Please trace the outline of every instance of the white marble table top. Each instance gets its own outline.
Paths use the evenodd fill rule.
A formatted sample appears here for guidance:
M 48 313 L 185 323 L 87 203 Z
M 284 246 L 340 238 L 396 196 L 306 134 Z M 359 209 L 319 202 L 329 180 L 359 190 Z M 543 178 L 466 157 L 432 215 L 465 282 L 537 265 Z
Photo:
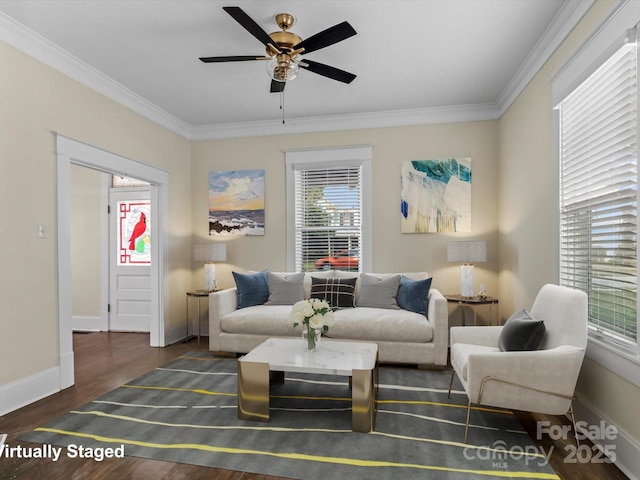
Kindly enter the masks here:
M 351 376 L 353 369 L 360 370 L 371 370 L 375 368 L 378 346 L 374 343 L 333 341 L 322 338 L 315 352 L 304 351 L 302 339 L 288 338 L 269 338 L 246 355 L 240 358 L 239 361 L 268 363 L 271 371 L 327 374 Z

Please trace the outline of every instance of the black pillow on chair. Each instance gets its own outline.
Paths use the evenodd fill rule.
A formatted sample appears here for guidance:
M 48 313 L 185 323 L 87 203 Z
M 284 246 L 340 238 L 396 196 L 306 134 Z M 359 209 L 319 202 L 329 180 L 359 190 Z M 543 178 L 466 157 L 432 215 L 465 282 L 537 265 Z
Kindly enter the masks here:
M 538 349 L 544 339 L 546 331 L 544 321 L 533 318 L 524 308 L 510 317 L 505 323 L 499 336 L 498 346 L 501 351 L 530 351 Z

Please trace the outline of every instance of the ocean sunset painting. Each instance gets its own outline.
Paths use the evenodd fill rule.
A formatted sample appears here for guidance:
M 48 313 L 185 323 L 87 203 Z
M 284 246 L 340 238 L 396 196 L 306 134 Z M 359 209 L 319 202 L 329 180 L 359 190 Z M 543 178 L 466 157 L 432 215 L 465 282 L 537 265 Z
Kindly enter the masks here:
M 209 173 L 209 236 L 223 236 L 264 235 L 264 169 L 255 170 L 235 170 Z

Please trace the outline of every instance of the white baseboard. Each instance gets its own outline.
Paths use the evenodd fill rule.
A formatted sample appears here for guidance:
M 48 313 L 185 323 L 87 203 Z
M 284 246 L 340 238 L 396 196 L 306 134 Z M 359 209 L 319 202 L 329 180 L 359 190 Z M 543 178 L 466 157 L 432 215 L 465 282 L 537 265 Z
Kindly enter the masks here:
M 186 326 L 181 324 L 182 325 L 174 325 L 170 327 L 165 327 L 165 345 L 171 345 L 179 342 L 185 340 L 186 332 Z
M 591 440 L 596 446 L 605 447 L 615 452 L 616 458 L 615 465 L 631 480 L 640 480 L 637 475 L 640 470 L 640 445 L 628 436 L 616 425 L 612 424 L 606 420 L 588 403 L 579 399 L 574 402 L 575 417 L 577 422 L 582 421 L 586 422 L 590 427 L 604 425 L 606 429 L 610 427 L 615 428 L 615 434 L 611 436 L 616 438 L 591 438 Z
M 101 316 L 72 316 L 71 325 L 72 331 L 104 331 L 108 330 L 108 326 L 104 320 Z
M 178 325 L 174 325 L 170 327 L 165 327 L 166 345 L 170 345 L 184 340 L 186 335 L 186 324 L 180 324 Z M 208 337 L 209 333 L 209 328 L 208 319 L 202 319 L 200 335 L 203 337 Z M 197 336 L 197 325 L 194 318 L 189 325 L 189 337 Z M 205 341 L 201 338 L 201 342 Z
M 75 356 L 73 351 L 68 352 L 60 354 L 60 366 L 61 364 L 60 373 L 59 386 L 60 390 L 73 386 L 75 383 L 75 365 L 74 360 Z
M 37 373 L 8 384 L 0 386 L 0 416 L 16 410 L 50 395 L 60 391 L 60 368 L 56 366 L 47 370 Z

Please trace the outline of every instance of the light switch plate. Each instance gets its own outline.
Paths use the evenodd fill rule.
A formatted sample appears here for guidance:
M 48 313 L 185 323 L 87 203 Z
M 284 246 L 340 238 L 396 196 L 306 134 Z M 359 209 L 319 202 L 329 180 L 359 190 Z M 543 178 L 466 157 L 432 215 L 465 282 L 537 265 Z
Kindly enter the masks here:
M 48 234 L 47 230 L 45 226 L 41 224 L 38 224 L 37 227 L 37 237 L 41 239 L 43 239 L 48 238 Z

